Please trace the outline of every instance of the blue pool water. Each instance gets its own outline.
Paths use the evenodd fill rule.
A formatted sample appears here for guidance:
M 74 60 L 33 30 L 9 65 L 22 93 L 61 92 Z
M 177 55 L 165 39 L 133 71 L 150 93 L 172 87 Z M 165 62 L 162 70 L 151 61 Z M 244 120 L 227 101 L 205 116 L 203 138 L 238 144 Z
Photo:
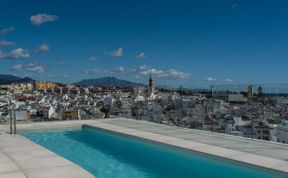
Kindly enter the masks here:
M 286 177 L 286 176 L 230 162 L 182 150 L 129 137 L 87 127 L 83 127 L 82 129 L 74 130 L 45 131 L 41 132 L 23 132 L 22 134 L 33 141 L 45 147 L 59 155 L 79 165 L 94 175 L 98 178 L 187 178 L 209 178 L 213 177 L 218 178 L 270 178 Z

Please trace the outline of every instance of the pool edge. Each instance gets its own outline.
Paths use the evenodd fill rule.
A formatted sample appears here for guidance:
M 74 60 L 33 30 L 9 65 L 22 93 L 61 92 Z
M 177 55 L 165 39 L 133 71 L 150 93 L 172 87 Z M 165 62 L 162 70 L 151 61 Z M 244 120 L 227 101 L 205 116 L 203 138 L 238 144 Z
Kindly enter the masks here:
M 271 172 L 277 173 L 284 176 L 288 176 L 288 163 L 283 160 L 267 157 L 239 151 L 210 145 L 186 140 L 162 135 L 153 133 L 146 132 L 114 125 L 109 124 L 105 123 L 95 123 L 91 124 L 83 124 L 82 127 L 86 127 L 104 130 L 109 132 L 114 133 L 147 141 L 180 149 L 200 154 L 206 156 L 214 157 L 214 158 L 232 162 L 238 164 L 266 171 Z M 269 163 L 273 162 L 273 164 L 266 164 Z

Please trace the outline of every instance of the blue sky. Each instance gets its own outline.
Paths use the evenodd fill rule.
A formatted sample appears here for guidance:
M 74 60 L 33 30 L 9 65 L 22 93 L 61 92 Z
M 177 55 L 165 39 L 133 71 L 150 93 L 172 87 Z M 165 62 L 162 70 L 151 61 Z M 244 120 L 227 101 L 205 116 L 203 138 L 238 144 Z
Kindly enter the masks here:
M 275 1 L 271 0 L 223 0 L 219 1 L 211 0 L 88 0 L 81 1 L 55 0 L 27 0 L 23 1 L 9 0 L 1 0 L 0 13 L 0 73 L 7 73 L 22 76 L 28 76 L 40 80 L 48 80 L 64 82 L 72 82 L 87 78 L 96 78 L 106 76 L 115 76 L 119 78 L 145 83 L 151 72 L 159 85 L 183 85 L 188 87 L 213 83 L 222 84 L 257 83 L 287 83 L 288 49 L 288 2 L 284 0 Z

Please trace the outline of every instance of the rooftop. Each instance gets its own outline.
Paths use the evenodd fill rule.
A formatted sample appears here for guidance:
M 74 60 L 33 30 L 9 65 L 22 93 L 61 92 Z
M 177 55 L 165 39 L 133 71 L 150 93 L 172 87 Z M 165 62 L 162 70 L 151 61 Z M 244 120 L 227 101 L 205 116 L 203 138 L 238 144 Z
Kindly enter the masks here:
M 188 129 L 141 121 L 123 118 L 114 118 L 112 119 L 106 119 L 79 121 L 46 122 L 42 123 L 18 124 L 18 129 L 21 130 L 69 128 L 78 128 L 85 124 L 92 127 L 100 128 L 120 133 L 154 141 L 199 152 L 229 159 L 276 170 L 288 173 L 288 145 L 256 140 L 251 139 L 208 132 L 204 131 Z M 91 175 L 71 162 L 66 160 L 44 148 L 19 135 L 14 136 L 3 133 L 0 136 L 0 177 L 9 174 L 19 175 L 19 177 L 34 178 L 38 178 L 42 174 L 51 177 L 72 178 L 76 175 L 87 175 L 79 177 L 88 177 Z M 0 126 L 0 131 L 8 130 L 8 126 Z
M 248 138 L 216 133 L 212 134 L 211 132 L 200 130 L 190 129 L 170 126 L 166 125 L 143 121 L 139 121 L 130 119 L 122 118 L 116 118 L 114 119 L 109 119 L 101 121 L 101 122 L 117 126 L 138 130 L 151 133 L 182 139 L 187 141 L 191 141 L 219 147 L 224 148 L 230 149 L 262 156 L 265 156 L 286 161 L 288 162 L 288 144 L 284 144 L 266 141 L 253 139 Z

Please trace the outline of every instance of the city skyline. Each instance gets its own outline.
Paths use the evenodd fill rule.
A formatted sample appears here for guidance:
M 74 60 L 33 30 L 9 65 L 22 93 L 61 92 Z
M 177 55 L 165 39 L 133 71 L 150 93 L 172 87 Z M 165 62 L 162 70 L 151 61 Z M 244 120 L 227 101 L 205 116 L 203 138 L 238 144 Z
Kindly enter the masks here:
M 288 177 L 288 82 L 287 78 L 288 54 L 288 1 L 256 0 L 116 0 L 0 0 L 0 174 L 0 178 L 41 178 L 45 177 L 66 178 L 112 178 L 117 177 L 152 178 L 202 178 L 206 177 L 237 178 Z
M 287 49 L 287 15 L 285 8 L 288 4 L 284 1 L 275 2 L 271 1 L 237 1 L 227 0 L 219 2 L 209 1 L 161 1 L 136 1 L 128 0 L 123 2 L 113 1 L 88 1 L 82 2 L 29 0 L 24 2 L 11 1 L 3 0 L 0 9 L 1 20 L 0 25 L 0 74 L 14 74 L 22 77 L 27 76 L 39 80 L 63 82 L 74 82 L 84 79 L 112 76 L 123 79 L 145 83 L 151 74 L 156 78 L 158 85 L 181 85 L 185 86 L 219 84 L 270 83 L 286 83 Z

